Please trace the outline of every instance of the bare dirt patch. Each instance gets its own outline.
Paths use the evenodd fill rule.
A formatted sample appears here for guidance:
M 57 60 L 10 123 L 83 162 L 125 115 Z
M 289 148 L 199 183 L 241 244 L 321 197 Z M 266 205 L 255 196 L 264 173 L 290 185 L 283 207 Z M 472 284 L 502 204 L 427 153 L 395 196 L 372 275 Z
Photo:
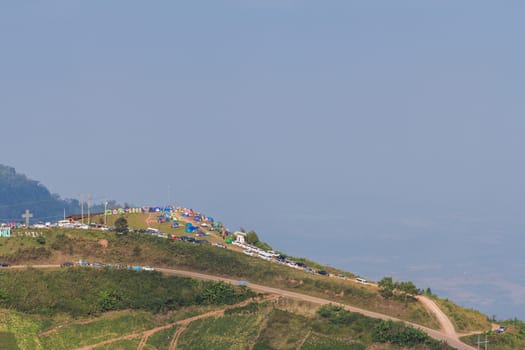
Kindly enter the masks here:
M 99 239 L 98 243 L 104 248 L 107 248 L 109 244 L 108 240 L 106 239 Z

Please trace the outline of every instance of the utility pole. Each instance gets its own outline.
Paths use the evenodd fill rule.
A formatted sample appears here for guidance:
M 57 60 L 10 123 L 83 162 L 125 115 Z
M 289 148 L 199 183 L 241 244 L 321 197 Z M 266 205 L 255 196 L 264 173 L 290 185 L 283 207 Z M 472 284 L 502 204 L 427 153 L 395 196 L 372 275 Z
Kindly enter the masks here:
M 91 223 L 90 218 L 90 210 L 91 198 L 91 194 L 88 194 L 88 226 Z
M 104 225 L 107 226 L 107 210 L 108 202 L 106 198 L 104 205 Z
M 83 194 L 80 194 L 81 211 L 81 221 L 83 225 L 84 222 L 84 205 Z

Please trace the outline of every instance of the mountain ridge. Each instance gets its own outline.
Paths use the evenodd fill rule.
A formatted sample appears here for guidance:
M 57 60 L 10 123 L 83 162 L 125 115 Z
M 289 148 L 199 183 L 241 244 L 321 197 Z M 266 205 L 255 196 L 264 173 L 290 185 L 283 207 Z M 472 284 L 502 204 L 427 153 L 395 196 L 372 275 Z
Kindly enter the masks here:
M 80 212 L 80 204 L 79 200 L 73 199 L 63 199 L 58 194 L 50 192 L 45 185 L 36 180 L 30 179 L 25 175 L 17 172 L 15 168 L 7 165 L 0 164 L 0 221 L 5 222 L 22 222 L 21 215 L 28 209 L 33 215 L 30 223 L 41 221 L 55 221 L 63 217 L 65 211 L 67 215 Z M 93 210 L 99 210 L 103 209 L 103 205 L 93 206 Z

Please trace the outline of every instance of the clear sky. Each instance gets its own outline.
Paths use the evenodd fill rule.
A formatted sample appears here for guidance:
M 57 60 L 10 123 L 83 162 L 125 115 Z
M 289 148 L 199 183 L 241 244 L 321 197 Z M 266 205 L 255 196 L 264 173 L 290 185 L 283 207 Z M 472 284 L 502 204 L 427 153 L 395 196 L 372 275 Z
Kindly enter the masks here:
M 389 274 L 400 280 L 413 280 L 418 286 L 500 318 L 525 317 L 524 242 L 525 60 L 523 2 L 461 1 L 293 1 L 289 0 L 137 1 L 4 1 L 0 3 L 0 69 L 1 161 L 67 198 L 89 193 L 101 202 L 104 198 L 141 205 L 173 204 L 193 207 L 221 219 L 228 227 L 253 229 L 273 246 L 296 256 L 306 256 L 377 280 Z

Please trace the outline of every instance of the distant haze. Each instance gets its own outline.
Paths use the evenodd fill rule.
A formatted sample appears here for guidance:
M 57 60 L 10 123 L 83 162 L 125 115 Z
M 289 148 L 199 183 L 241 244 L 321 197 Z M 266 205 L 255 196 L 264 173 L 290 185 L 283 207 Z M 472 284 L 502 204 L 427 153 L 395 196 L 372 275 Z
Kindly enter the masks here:
M 504 5 L 482 1 L 363 1 L 224 0 L 196 2 L 69 1 L 9 2 L 0 3 L 0 89 L 2 128 L 0 163 L 12 166 L 67 199 L 90 193 L 95 201 L 110 199 L 139 205 L 172 203 L 196 208 L 222 220 L 227 227 L 253 229 L 273 247 L 298 256 L 304 256 L 375 279 L 390 275 L 399 280 L 411 280 L 420 288 L 431 287 L 433 292 L 500 318 L 525 318 L 524 233 L 525 69 L 523 2 L 511 0 Z

